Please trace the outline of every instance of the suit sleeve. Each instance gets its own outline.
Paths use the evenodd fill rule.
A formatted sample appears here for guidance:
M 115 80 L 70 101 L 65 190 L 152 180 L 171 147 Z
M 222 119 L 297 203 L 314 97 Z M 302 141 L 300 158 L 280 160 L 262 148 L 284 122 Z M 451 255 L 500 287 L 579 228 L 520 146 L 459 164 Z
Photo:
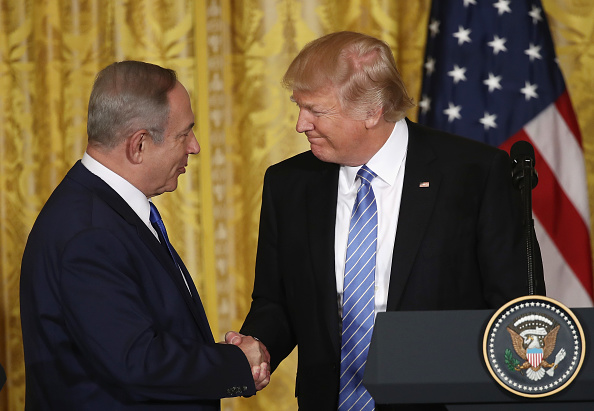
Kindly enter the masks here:
M 254 395 L 255 389 L 248 361 L 241 350 L 235 346 L 205 342 L 195 331 L 197 326 L 186 308 L 179 310 L 179 318 L 189 316 L 185 323 L 176 316 L 168 321 L 177 321 L 175 333 L 171 332 L 171 325 L 155 312 L 172 301 L 151 301 L 147 299 L 143 274 L 138 270 L 158 268 L 141 267 L 127 244 L 106 229 L 93 229 L 82 232 L 64 248 L 59 286 L 65 324 L 86 362 L 85 366 L 92 366 L 105 384 L 113 386 L 136 401 L 151 400 L 175 401 L 215 399 L 237 395 L 237 391 L 229 392 L 232 387 L 243 389 L 242 395 Z
M 271 364 L 273 371 L 285 357 L 290 354 L 296 344 L 296 339 L 292 330 L 288 310 L 286 306 L 285 287 L 279 265 L 279 244 L 278 224 L 279 212 L 275 200 L 275 195 L 273 188 L 273 176 L 269 169 L 265 175 L 261 211 L 254 286 L 251 307 L 240 332 L 246 335 L 251 335 L 260 339 L 266 346 L 271 356 Z
M 4 385 L 4 384 L 6 381 L 6 375 L 4 370 L 1 364 L 0 365 L 0 391 Z

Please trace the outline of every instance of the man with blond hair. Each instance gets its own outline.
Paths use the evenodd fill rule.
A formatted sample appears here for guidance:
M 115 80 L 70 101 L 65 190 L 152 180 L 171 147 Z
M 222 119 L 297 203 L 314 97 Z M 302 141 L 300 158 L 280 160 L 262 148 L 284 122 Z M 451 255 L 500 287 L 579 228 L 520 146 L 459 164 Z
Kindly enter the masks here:
M 372 36 L 351 32 L 340 32 L 327 35 L 307 44 L 290 65 L 282 81 L 299 109 L 296 130 L 306 136 L 312 149 L 268 168 L 264 181 L 253 303 L 239 334 L 229 332 L 228 339 L 247 334 L 261 339 L 269 351 L 273 370 L 298 345 L 296 393 L 301 411 L 393 409 L 375 403 L 361 383 L 375 314 L 387 310 L 449 310 L 493 308 L 528 293 L 519 193 L 512 187 L 510 159 L 505 151 L 418 125 L 404 117 L 412 105 L 388 45 Z M 413 405 L 412 409 L 442 409 L 442 405 Z M 544 294 L 544 283 L 540 279 L 539 291 Z

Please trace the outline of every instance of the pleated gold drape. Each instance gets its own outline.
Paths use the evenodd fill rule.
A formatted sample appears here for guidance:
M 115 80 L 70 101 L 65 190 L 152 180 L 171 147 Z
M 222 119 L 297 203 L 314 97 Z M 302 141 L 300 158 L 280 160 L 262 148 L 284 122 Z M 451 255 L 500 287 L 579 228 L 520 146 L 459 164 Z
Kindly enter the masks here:
M 306 42 L 331 31 L 348 29 L 369 33 L 390 42 L 411 94 L 418 99 L 429 0 L 44 0 L 0 0 L 0 360 L 9 375 L 7 385 L 0 393 L 0 410 L 23 410 L 25 393 L 18 296 L 20 261 L 27 235 L 41 206 L 72 164 L 82 155 L 86 144 L 86 105 L 95 73 L 113 61 L 134 58 L 174 68 L 191 94 L 198 121 L 196 130 L 203 152 L 191 159 L 187 174 L 181 177 L 178 191 L 157 198 L 173 242 L 187 264 L 200 291 L 216 339 L 221 339 L 226 330 L 239 328 L 248 308 L 252 284 L 262 179 L 267 166 L 308 148 L 306 140 L 293 130 L 297 112 L 278 82 L 289 62 Z M 544 0 L 544 5 L 552 28 L 561 64 L 584 136 L 589 183 L 592 194 L 594 170 L 594 69 L 594 4 L 585 0 Z M 293 393 L 296 358 L 294 354 L 275 372 L 271 386 L 253 398 L 223 400 L 225 410 L 297 410 Z

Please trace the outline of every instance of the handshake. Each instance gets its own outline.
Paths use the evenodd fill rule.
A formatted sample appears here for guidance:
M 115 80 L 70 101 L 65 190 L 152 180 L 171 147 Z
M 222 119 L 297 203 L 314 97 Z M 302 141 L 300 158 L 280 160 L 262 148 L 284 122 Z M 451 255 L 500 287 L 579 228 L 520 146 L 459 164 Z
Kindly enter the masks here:
M 266 387 L 270 381 L 270 356 L 265 345 L 256 338 L 250 336 L 246 336 L 234 331 L 230 331 L 226 333 L 224 343 L 238 346 L 242 350 L 250 365 L 256 388 L 259 391 Z

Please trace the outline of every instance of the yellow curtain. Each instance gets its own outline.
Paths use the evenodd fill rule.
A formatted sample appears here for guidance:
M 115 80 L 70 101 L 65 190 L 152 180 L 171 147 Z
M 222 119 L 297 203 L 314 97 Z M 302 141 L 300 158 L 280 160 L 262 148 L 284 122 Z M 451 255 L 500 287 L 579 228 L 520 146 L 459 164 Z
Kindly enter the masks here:
M 412 95 L 418 99 L 427 19 L 430 0 L 59 0 L 0 0 L 0 362 L 7 371 L 8 383 L 0 393 L 0 410 L 23 410 L 25 393 L 18 292 L 20 261 L 27 235 L 39 210 L 71 165 L 83 154 L 86 143 L 86 105 L 95 73 L 114 60 L 138 59 L 174 68 L 191 95 L 198 123 L 196 130 L 203 152 L 191 159 L 187 174 L 181 177 L 179 189 L 156 199 L 173 241 L 191 272 L 203 299 L 215 337 L 220 340 L 226 330 L 239 328 L 249 306 L 253 275 L 262 178 L 267 166 L 308 148 L 307 141 L 293 130 L 297 112 L 278 82 L 290 61 L 305 43 L 331 31 L 348 29 L 370 33 L 390 43 Z M 558 53 L 583 134 L 591 200 L 594 206 L 594 102 L 590 90 L 594 89 L 594 3 L 577 0 L 543 0 Z M 294 353 L 275 374 L 270 387 L 253 398 L 223 400 L 224 410 L 296 410 L 294 387 L 296 357 Z M 409 116 L 416 119 L 416 109 Z

